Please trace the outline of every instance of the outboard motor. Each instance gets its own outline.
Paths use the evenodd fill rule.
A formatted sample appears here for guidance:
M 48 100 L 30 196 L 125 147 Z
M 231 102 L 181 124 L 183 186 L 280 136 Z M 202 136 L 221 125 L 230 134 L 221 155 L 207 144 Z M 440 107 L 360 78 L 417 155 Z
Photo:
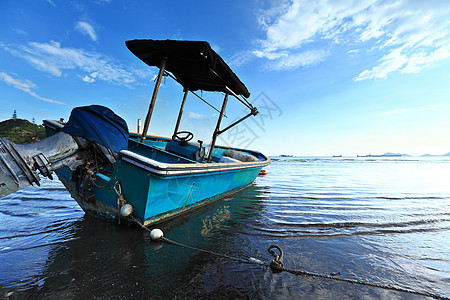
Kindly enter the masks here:
M 61 132 L 40 141 L 25 145 L 19 145 L 11 142 L 6 138 L 0 138 L 0 197 L 3 197 L 34 183 L 38 185 L 40 179 L 38 173 L 42 176 L 48 177 L 52 180 L 52 172 L 57 169 L 64 166 L 68 166 L 72 169 L 81 164 L 85 163 L 82 153 L 77 153 L 80 147 L 75 138 L 68 134 Z M 79 143 L 84 141 L 79 138 Z
M 0 138 L 0 198 L 5 196 L 34 183 L 39 185 L 39 175 L 52 179 L 52 172 L 64 166 L 68 167 L 74 172 L 78 167 L 99 159 L 106 165 L 113 166 L 118 152 L 128 147 L 128 128 L 126 122 L 109 109 L 102 106 L 92 105 L 73 109 L 69 121 L 65 125 L 52 121 L 44 121 L 45 125 L 50 127 L 57 133 L 38 142 L 25 145 L 20 145 L 13 143 L 6 138 Z

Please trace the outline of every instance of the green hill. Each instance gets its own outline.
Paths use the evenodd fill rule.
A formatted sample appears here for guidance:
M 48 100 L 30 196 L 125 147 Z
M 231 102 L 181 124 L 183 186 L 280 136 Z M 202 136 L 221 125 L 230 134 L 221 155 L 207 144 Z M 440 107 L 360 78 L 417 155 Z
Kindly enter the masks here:
M 20 119 L 12 119 L 0 122 L 0 137 L 5 137 L 12 142 L 19 144 L 26 144 L 38 141 L 45 138 L 45 131 L 44 127 L 33 124 L 26 120 Z

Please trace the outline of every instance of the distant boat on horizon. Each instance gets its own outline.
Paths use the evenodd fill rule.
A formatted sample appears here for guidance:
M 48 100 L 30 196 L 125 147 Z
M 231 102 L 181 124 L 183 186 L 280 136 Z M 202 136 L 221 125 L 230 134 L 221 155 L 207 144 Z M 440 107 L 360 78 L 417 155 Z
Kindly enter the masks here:
M 331 157 L 342 157 L 342 155 L 334 155 Z
M 290 155 L 286 154 L 281 154 L 280 157 L 293 157 L 293 155 L 292 155 L 288 154 Z

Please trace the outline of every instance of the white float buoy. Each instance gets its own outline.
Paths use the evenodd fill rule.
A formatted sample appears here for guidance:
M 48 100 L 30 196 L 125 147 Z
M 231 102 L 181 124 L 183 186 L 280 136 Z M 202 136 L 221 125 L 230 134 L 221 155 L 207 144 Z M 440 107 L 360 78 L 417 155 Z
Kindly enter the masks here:
M 163 234 L 162 230 L 158 229 L 154 228 L 156 229 L 152 229 L 150 233 L 150 236 L 152 240 L 157 240 L 163 237 L 164 234 Z
M 127 217 L 131 215 L 133 213 L 134 209 L 132 205 L 130 204 L 124 204 L 120 209 L 120 213 L 123 217 Z

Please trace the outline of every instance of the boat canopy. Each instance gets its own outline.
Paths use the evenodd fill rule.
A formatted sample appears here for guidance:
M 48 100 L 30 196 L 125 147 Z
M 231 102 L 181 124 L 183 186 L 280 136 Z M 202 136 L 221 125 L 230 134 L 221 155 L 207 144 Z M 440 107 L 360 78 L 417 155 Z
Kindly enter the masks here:
M 149 66 L 153 66 L 160 67 L 165 57 L 166 61 L 165 69 L 174 75 L 179 83 L 186 89 L 193 91 L 198 90 L 227 92 L 225 87 L 227 87 L 237 94 L 248 98 L 250 94 L 246 87 L 237 76 L 224 61 L 210 46 L 208 42 L 202 41 L 155 40 L 128 40 L 126 45 L 130 51 Z

